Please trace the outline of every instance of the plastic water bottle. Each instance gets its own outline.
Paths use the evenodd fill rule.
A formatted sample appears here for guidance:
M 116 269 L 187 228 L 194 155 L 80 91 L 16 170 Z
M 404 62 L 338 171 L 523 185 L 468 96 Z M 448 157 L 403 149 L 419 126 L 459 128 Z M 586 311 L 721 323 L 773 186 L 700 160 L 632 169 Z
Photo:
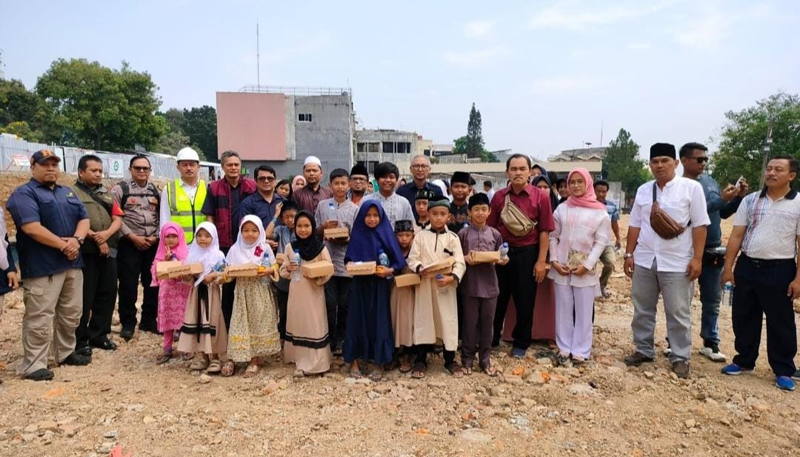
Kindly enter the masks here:
M 382 249 L 379 249 L 378 261 L 381 266 L 385 268 L 389 268 L 390 264 L 388 256 Z M 387 279 L 391 279 L 392 278 L 391 274 Z
M 225 259 L 223 259 L 213 267 L 213 271 L 216 272 L 222 272 L 224 271 L 227 264 L 226 263 Z
M 291 279 L 295 282 L 299 281 L 302 277 L 301 270 L 301 266 L 302 260 L 299 253 L 299 249 L 295 249 L 294 254 L 292 261 L 296 263 L 298 268 L 292 272 Z
M 723 303 L 729 306 L 732 306 L 733 295 L 733 291 L 734 287 L 731 282 L 726 282 L 723 287 L 722 303 Z
M 503 242 L 500 249 L 500 254 L 501 260 L 505 260 L 508 257 L 509 247 L 507 242 Z
M 328 203 L 328 209 L 327 213 L 326 221 L 338 220 L 337 215 L 337 211 L 335 205 L 333 201 L 332 201 Z

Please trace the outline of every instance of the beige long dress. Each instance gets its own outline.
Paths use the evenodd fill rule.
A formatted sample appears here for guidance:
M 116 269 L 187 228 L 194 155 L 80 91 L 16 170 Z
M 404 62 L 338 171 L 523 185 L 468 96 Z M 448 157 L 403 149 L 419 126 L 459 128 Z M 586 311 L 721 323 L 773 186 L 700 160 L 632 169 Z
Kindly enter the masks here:
M 414 315 L 414 344 L 434 344 L 438 340 L 442 340 L 446 350 L 456 351 L 458 343 L 457 282 L 442 288 L 438 286 L 435 278 L 423 278 L 416 288 Z M 453 257 L 455 261 L 452 271 L 459 279 L 463 278 L 466 268 L 460 241 L 457 235 L 449 231 L 442 233 L 435 233 L 429 230 L 424 230 L 416 234 L 408 260 L 408 267 L 415 272 L 419 266 L 425 267 L 437 261 Z
M 391 314 L 395 345 L 396 348 L 413 346 L 414 313 L 415 301 L 415 291 L 416 287 L 392 287 L 390 303 Z M 411 273 L 407 267 L 402 273 Z
M 193 287 L 187 301 L 183 324 L 177 350 L 184 353 L 190 353 L 201 352 L 205 354 L 223 354 L 227 352 L 227 333 L 221 306 L 221 287 L 213 283 L 209 285 L 203 284 Z M 207 290 L 207 301 L 200 299 L 200 290 L 204 286 Z
M 324 289 L 323 285 L 332 277 L 326 276 L 309 280 L 303 276 L 299 281 L 290 281 L 287 310 L 286 327 L 286 337 L 284 345 L 284 360 L 295 364 L 297 369 L 309 374 L 323 373 L 329 370 L 332 360 L 332 354 L 330 348 L 328 323 Z M 332 261 L 327 248 L 323 248 L 319 255 L 310 262 L 319 261 Z M 281 276 L 290 280 L 291 274 L 288 269 L 288 261 L 281 266 Z M 294 252 L 291 243 L 285 249 L 286 258 L 291 258 Z

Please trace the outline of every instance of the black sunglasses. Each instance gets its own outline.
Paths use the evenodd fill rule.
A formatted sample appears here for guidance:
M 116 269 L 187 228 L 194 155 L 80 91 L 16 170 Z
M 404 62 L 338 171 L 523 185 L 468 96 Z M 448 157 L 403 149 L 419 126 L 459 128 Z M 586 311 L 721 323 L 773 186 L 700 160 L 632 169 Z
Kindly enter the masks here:
M 691 158 L 694 159 L 698 164 L 702 163 L 705 163 L 709 161 L 709 158 L 707 157 L 697 157 L 695 158 Z
M 260 176 L 256 179 L 260 182 L 273 182 L 277 179 L 274 177 Z
M 132 166 L 131 168 L 135 170 L 140 172 L 149 171 L 151 170 L 151 167 L 137 166 Z

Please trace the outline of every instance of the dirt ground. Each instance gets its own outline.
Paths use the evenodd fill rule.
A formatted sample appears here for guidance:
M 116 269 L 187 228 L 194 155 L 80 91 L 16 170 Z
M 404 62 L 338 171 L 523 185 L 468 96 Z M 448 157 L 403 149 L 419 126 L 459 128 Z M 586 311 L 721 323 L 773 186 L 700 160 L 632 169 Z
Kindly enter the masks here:
M 470 455 L 762 455 L 800 455 L 800 392 L 788 393 L 776 389 L 766 358 L 765 340 L 754 376 L 726 377 L 718 373 L 721 366 L 696 354 L 702 343 L 699 337 L 700 303 L 696 296 L 693 305 L 694 353 L 690 380 L 679 380 L 671 374 L 668 361 L 661 355 L 665 334 L 662 313 L 657 332 L 659 355 L 656 362 L 639 368 L 626 368 L 621 359 L 632 349 L 630 325 L 632 310 L 629 280 L 621 274 L 621 260 L 611 282 L 612 298 L 597 302 L 593 360 L 584 368 L 553 368 L 550 359 L 538 356 L 547 348 L 535 345 L 522 362 L 507 357 L 508 348 L 494 354 L 494 361 L 504 372 L 498 379 L 476 374 L 457 380 L 444 373 L 440 357 L 431 364 L 426 380 L 417 381 L 394 370 L 382 382 L 348 379 L 340 358 L 337 367 L 322 377 L 293 378 L 293 367 L 273 358 L 255 379 L 204 377 L 189 373 L 188 362 L 174 361 L 158 367 L 154 361 L 160 350 L 160 336 L 139 333 L 129 344 L 119 339 L 116 321 L 112 337 L 120 346 L 116 352 L 96 351 L 91 366 L 56 368 L 54 381 L 36 383 L 19 379 L 13 371 L 22 354 L 20 337 L 23 308 L 19 291 L 8 295 L 0 327 L 0 433 L 0 456 L 106 456 L 115 444 L 136 456 L 352 455 L 387 456 Z M 721 351 L 734 355 L 730 309 L 723 306 L 720 317 Z

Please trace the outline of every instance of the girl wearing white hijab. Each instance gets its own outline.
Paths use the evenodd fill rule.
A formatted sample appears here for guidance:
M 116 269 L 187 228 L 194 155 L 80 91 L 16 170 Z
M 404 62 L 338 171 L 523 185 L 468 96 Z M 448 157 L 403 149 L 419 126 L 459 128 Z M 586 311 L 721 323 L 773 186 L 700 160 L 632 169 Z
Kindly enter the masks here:
M 184 280 L 194 284 L 188 299 L 180 338 L 177 349 L 184 353 L 196 353 L 196 357 L 190 366 L 190 370 L 197 371 L 207 369 L 208 374 L 219 374 L 222 368 L 218 355 L 227 351 L 227 334 L 221 307 L 221 288 L 218 280 L 222 276 L 218 270 L 224 265 L 225 256 L 219 249 L 217 230 L 212 223 L 202 222 L 196 229 L 185 263 L 201 263 L 204 271 L 195 277 L 185 277 Z
M 237 279 L 228 342 L 228 356 L 234 362 L 241 363 L 250 362 L 243 376 L 249 378 L 254 376 L 259 372 L 261 359 L 280 352 L 281 348 L 278 330 L 278 319 L 277 308 L 267 277 L 276 282 L 279 278 L 274 253 L 266 241 L 262 220 L 254 215 L 247 215 L 240 222 L 238 239 L 231 248 L 226 258 L 228 265 L 234 266 L 252 263 L 262 266 L 256 277 L 241 277 Z M 233 373 L 233 369 L 227 370 L 224 365 L 222 374 L 225 376 Z

